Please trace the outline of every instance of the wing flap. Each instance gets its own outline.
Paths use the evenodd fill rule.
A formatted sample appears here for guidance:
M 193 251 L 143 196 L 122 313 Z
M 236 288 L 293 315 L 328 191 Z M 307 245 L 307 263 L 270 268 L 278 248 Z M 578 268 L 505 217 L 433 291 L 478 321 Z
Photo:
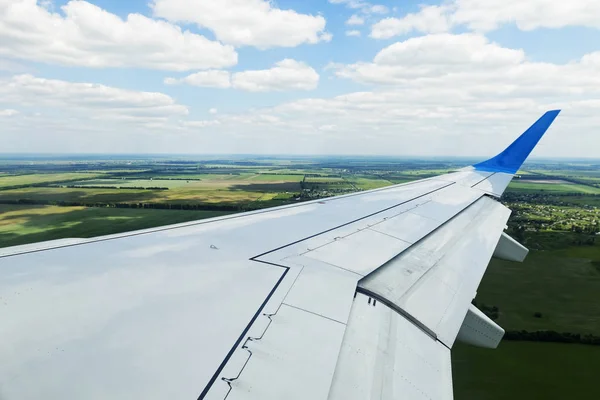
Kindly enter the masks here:
M 368 296 L 358 293 L 354 301 L 348 324 L 343 340 L 328 399 L 333 400 L 390 399 L 428 399 L 445 400 L 453 398 L 450 356 L 450 350 L 438 341 L 424 334 L 419 328 L 392 309 Z
M 362 280 L 359 286 L 386 299 L 417 320 L 435 334 L 437 338 L 449 347 L 453 344 L 471 300 L 490 260 L 510 213 L 505 207 L 489 198 L 482 198 L 449 222 L 401 255 Z
M 258 400 L 269 399 L 325 399 L 328 394 L 345 329 L 345 324 L 283 304 L 271 325 L 260 340 L 249 341 L 244 351 L 251 356 L 239 377 L 231 382 L 232 389 L 226 399 L 254 399 Z M 220 390 L 215 386 L 215 394 L 222 393 L 227 382 L 219 381 Z M 317 355 L 320 362 L 314 362 Z M 218 398 L 212 394 L 210 398 Z

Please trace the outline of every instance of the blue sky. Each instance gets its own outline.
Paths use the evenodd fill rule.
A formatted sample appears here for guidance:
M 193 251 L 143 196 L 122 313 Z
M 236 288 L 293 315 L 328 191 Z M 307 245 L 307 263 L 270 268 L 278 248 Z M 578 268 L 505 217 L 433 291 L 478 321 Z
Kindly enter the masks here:
M 297 0 L 144 0 L 110 0 L 70 1 L 0 0 L 0 117 L 6 152 L 83 152 L 220 153 L 442 155 L 475 156 L 493 154 L 517 136 L 547 108 L 565 109 L 535 154 L 536 156 L 597 157 L 600 98 L 600 22 L 592 16 L 600 14 L 600 6 L 589 0 L 574 0 L 562 5 L 549 0 L 473 0 L 427 1 Z

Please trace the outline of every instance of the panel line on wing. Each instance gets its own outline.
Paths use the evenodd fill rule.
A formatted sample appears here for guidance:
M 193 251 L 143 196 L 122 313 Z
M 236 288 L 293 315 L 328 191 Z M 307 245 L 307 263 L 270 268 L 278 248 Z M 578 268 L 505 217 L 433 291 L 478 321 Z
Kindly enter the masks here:
M 494 172 L 490 175 L 485 177 L 476 183 L 470 186 L 472 187 L 472 188 L 476 186 L 482 182 L 490 178 L 496 174 L 498 172 Z
M 312 238 L 320 235 L 343 227 L 351 224 L 368 218 L 400 206 L 415 200 L 426 196 L 444 189 L 448 187 L 456 184 L 456 182 L 449 182 L 449 183 L 440 187 L 419 195 L 389 207 L 382 209 L 378 211 L 359 218 L 334 227 L 309 236 L 287 244 L 260 254 L 253 257 L 249 260 L 256 260 L 266 255 L 277 251 Z
M 329 267 L 337 269 L 357 275 L 358 280 L 359 279 L 364 277 L 365 276 L 349 269 L 344 268 L 337 265 L 332 264 L 326 261 L 320 260 L 315 260 L 322 263 L 328 266 Z M 290 261 L 290 258 L 286 258 L 281 261 L 285 261 L 291 264 L 299 265 L 303 265 L 301 263 L 297 262 L 298 260 Z M 293 256 L 297 258 L 308 253 L 313 250 L 311 250 L 304 253 L 299 254 L 298 256 Z M 322 247 L 324 246 L 319 246 Z
M 279 286 L 284 279 L 290 269 L 289 267 L 279 265 L 266 262 L 264 263 L 284 268 L 284 271 L 267 296 L 259 308 L 236 341 L 205 387 L 198 397 L 198 400 L 203 400 L 208 393 L 210 389 L 223 370 L 227 363 L 234 353 L 235 351 L 244 339 L 251 327 L 256 320 Z
M 340 324 L 345 325 L 347 324 L 345 323 L 337 320 L 323 315 L 315 312 L 310 311 L 300 307 L 295 306 L 290 304 L 284 303 L 281 304 L 301 311 L 303 311 L 312 314 L 316 316 L 321 317 Z

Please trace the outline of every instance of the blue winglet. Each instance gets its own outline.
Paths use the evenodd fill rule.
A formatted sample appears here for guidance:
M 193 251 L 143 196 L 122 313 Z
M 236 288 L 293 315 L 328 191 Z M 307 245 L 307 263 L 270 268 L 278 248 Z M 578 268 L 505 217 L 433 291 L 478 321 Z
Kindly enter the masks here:
M 516 173 L 557 116 L 560 113 L 560 109 L 547 112 L 509 146 L 502 152 L 496 156 L 490 159 L 474 165 L 473 167 L 477 170 L 489 172 L 502 172 L 512 174 Z

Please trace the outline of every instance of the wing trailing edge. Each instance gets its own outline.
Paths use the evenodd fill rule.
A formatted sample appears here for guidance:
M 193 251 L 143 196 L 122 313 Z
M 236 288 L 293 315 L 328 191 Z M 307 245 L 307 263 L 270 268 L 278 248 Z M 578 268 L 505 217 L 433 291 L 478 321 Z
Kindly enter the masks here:
M 560 110 L 553 110 L 547 112 L 541 117 L 528 129 L 510 145 L 503 151 L 494 157 L 490 159 L 474 165 L 473 167 L 477 170 L 489 172 L 501 172 L 511 174 L 515 174 L 519 169 L 547 130 L 553 122 L 560 112 Z

